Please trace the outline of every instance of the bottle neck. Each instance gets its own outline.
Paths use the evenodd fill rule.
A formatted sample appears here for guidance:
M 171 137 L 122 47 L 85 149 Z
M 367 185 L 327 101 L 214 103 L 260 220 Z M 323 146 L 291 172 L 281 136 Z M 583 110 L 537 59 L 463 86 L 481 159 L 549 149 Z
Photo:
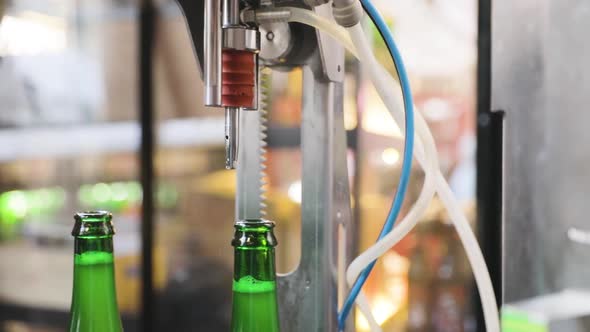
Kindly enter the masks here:
M 275 281 L 276 277 L 275 264 L 275 255 L 274 248 L 258 248 L 254 249 L 246 248 L 239 248 L 235 248 L 234 273 L 234 279 L 237 281 L 245 277 L 251 277 L 254 279 L 261 281 Z
M 74 267 L 74 279 L 71 308 L 70 332 L 97 331 L 117 332 L 122 330 L 116 297 L 114 270 L 113 239 L 111 235 L 94 237 L 76 237 L 75 242 Z
M 236 225 L 236 229 L 232 245 L 235 247 L 234 252 L 235 256 L 234 265 L 234 279 L 237 281 L 246 277 L 250 277 L 259 281 L 275 281 L 276 277 L 275 262 L 275 253 L 276 239 L 273 232 L 274 223 L 268 222 L 260 222 L 241 222 Z
M 113 241 L 112 236 L 103 236 L 101 237 L 91 237 L 87 238 L 77 237 L 75 241 L 74 268 L 74 296 L 86 296 L 100 298 L 104 296 L 115 296 L 114 269 Z
M 79 255 L 84 257 L 83 260 L 87 257 L 94 255 L 113 256 L 113 239 L 111 235 L 107 235 L 103 236 L 81 237 L 76 237 L 74 242 L 75 248 L 75 258 Z

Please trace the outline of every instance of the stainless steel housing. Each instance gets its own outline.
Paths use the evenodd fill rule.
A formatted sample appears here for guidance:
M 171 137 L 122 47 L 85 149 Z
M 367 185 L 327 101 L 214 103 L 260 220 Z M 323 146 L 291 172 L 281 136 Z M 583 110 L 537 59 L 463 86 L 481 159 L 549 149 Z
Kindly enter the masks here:
M 258 53 L 260 49 L 260 34 L 258 30 L 250 29 L 243 27 L 230 27 L 226 28 L 223 28 L 223 42 L 222 47 L 225 49 L 242 50 L 249 51 L 254 53 Z
M 494 2 L 492 20 L 492 108 L 506 111 L 505 128 L 505 197 L 503 259 L 504 265 L 504 303 L 512 302 L 569 288 L 590 288 L 590 244 L 575 239 L 590 238 L 589 205 L 590 189 L 590 150 L 587 145 L 590 140 L 590 111 L 590 70 L 587 64 L 590 54 L 588 34 L 590 27 L 590 2 L 583 0 L 552 1 L 548 0 L 521 0 L 509 2 Z

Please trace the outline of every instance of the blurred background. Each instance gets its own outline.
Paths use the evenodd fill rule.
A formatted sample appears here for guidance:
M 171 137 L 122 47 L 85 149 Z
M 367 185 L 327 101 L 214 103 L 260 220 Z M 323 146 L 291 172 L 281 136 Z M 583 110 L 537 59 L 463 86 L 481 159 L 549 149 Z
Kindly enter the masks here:
M 72 285 L 72 216 L 77 210 L 106 209 L 113 212 L 115 225 L 116 275 L 118 299 L 126 331 L 137 331 L 141 304 L 141 206 L 143 196 L 138 155 L 140 144 L 139 108 L 140 92 L 139 3 L 133 0 L 5 0 L 5 16 L 0 22 L 0 332 L 45 332 L 66 330 Z M 229 331 L 233 253 L 230 244 L 234 214 L 235 173 L 224 169 L 223 113 L 203 106 L 201 78 L 181 12 L 173 0 L 157 1 L 152 65 L 156 122 L 154 244 L 152 249 L 157 331 Z M 474 225 L 476 212 L 475 185 L 477 27 L 477 0 L 383 0 L 375 1 L 390 24 L 406 62 L 416 102 L 434 133 L 443 170 Z M 435 200 L 421 224 L 378 262 L 365 288 L 377 319 L 387 331 L 425 332 L 474 331 L 476 327 L 472 293 L 472 277 L 461 246 L 443 210 Z M 374 243 L 389 209 L 399 177 L 403 139 L 356 61 L 347 58 L 345 90 L 345 117 L 349 150 L 348 159 L 355 222 L 359 228 L 359 252 Z M 298 265 L 300 245 L 301 161 L 299 127 L 301 116 L 301 70 L 272 73 L 269 133 L 269 217 L 276 222 L 278 272 L 289 272 Z M 411 207 L 421 188 L 423 173 L 415 166 L 406 205 Z M 376 30 L 372 30 L 375 52 L 384 65 L 393 72 L 393 66 Z M 357 331 L 368 331 L 367 322 L 357 314 Z

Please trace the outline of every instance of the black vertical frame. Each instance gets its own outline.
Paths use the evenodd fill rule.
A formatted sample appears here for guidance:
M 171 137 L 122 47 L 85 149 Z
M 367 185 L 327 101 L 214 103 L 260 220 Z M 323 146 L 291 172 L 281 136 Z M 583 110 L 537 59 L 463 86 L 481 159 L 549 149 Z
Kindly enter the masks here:
M 477 224 L 479 240 L 489 271 L 495 293 L 498 306 L 502 304 L 502 215 L 503 153 L 503 131 L 504 111 L 491 111 L 492 87 L 492 0 L 480 0 L 478 12 L 478 54 L 477 77 L 477 169 L 476 190 L 478 211 L 477 216 Z M 478 293 L 474 290 L 474 311 L 476 315 L 477 331 L 485 331 L 485 324 Z
M 141 275 L 142 279 L 141 296 L 141 318 L 140 330 L 146 332 L 153 332 L 154 320 L 153 259 L 154 229 L 154 217 L 155 213 L 154 196 L 154 126 L 153 66 L 152 66 L 155 24 L 155 10 L 153 0 L 141 0 L 140 5 L 139 36 L 139 107 L 139 113 L 141 130 L 140 163 L 140 175 L 143 192 L 143 198 L 141 212 L 141 240 L 142 260 Z

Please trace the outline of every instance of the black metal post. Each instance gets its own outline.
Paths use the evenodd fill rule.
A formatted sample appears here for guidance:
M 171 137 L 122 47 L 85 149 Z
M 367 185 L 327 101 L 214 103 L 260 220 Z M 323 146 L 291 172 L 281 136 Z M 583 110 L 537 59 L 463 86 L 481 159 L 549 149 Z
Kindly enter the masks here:
M 502 192 L 503 170 L 503 130 L 504 112 L 498 111 L 491 111 L 492 74 L 491 49 L 492 44 L 491 37 L 492 0 L 480 0 L 478 18 L 478 55 L 477 78 L 477 197 L 478 215 L 477 219 L 479 240 L 490 274 L 496 297 L 497 304 L 501 307 L 502 299 Z M 474 290 L 474 311 L 476 315 L 477 331 L 485 331 L 485 324 L 478 293 Z
M 154 222 L 155 211 L 153 194 L 154 190 L 154 121 L 153 98 L 153 74 L 152 65 L 155 23 L 155 8 L 152 0 L 142 0 L 140 10 L 140 27 L 139 31 L 140 53 L 139 65 L 140 109 L 141 141 L 140 153 L 141 175 L 141 182 L 143 190 L 143 198 L 141 212 L 142 267 L 141 271 L 142 283 L 141 304 L 141 322 L 140 327 L 143 332 L 152 332 L 154 324 L 153 262 Z

